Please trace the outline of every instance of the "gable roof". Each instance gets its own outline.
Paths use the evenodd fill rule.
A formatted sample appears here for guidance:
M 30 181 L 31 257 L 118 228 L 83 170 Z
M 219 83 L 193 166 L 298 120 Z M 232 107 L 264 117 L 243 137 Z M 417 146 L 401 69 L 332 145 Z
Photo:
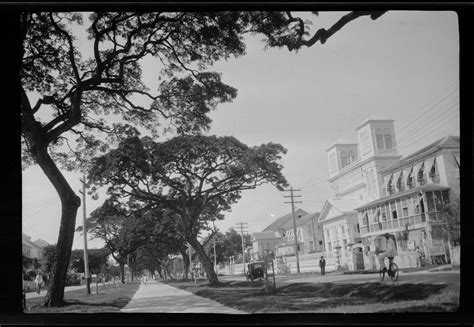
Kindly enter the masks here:
M 25 234 L 23 234 L 22 241 L 22 245 L 25 245 L 31 248 L 41 249 L 42 248 L 35 243 L 31 241 L 30 237 Z
M 263 240 L 281 238 L 273 231 L 269 231 L 265 232 L 258 232 L 252 233 L 252 235 L 256 241 Z
M 380 170 L 381 173 L 388 171 L 397 167 L 402 166 L 408 163 L 412 160 L 414 160 L 418 157 L 423 157 L 424 154 L 428 154 L 439 149 L 444 148 L 454 148 L 460 146 L 460 138 L 457 136 L 448 135 L 434 142 L 411 154 L 404 157 L 390 165 Z
M 317 213 L 309 214 L 306 215 L 296 219 L 296 227 L 307 224 L 309 221 L 310 223 L 312 219 L 315 219 L 316 224 L 317 222 L 320 214 L 318 211 Z M 279 228 L 286 230 L 291 229 L 295 226 L 293 226 L 293 220 L 291 215 L 290 218 Z
M 293 216 L 291 211 L 290 213 L 278 218 L 272 223 L 270 225 L 263 229 L 263 232 L 268 231 L 276 231 L 279 229 L 287 229 L 283 227 L 288 220 L 292 221 Z M 297 209 L 295 210 L 295 214 L 298 218 L 298 215 L 305 216 L 309 214 L 305 211 L 301 209 Z
M 41 239 L 39 239 L 33 242 L 34 243 L 38 246 L 42 248 L 47 246 L 50 245 L 49 243 Z
M 319 217 L 318 222 L 325 221 L 328 214 L 333 207 L 338 213 L 339 212 L 341 216 L 345 214 L 353 214 L 358 212 L 354 209 L 360 206 L 359 202 L 353 199 L 341 199 L 338 198 L 334 199 L 330 199 L 325 202 L 321 211 L 321 215 Z

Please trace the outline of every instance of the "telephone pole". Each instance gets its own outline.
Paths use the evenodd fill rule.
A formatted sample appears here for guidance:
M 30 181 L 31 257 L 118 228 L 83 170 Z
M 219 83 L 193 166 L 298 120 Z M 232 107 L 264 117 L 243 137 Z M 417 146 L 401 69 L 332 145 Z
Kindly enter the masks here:
M 245 223 L 244 223 L 241 221 L 240 223 L 236 224 L 238 228 L 240 228 L 241 233 L 242 245 L 242 257 L 244 277 L 246 273 L 245 264 L 245 255 L 244 238 L 244 228 L 247 228 L 247 226 L 245 226 L 249 224 Z
M 292 207 L 293 223 L 294 236 L 295 242 L 295 249 L 297 268 L 297 273 L 300 273 L 299 257 L 298 250 L 298 241 L 297 236 L 296 219 L 294 203 L 303 203 L 300 201 L 294 201 L 294 198 L 299 197 L 301 197 L 301 195 L 294 195 L 294 192 L 299 192 L 302 190 L 295 190 L 291 187 L 290 186 L 290 190 L 283 190 L 286 192 L 290 192 L 290 196 L 283 196 L 286 198 L 291 198 L 291 202 L 283 202 L 286 203 L 291 203 Z
M 86 188 L 85 177 L 84 175 L 81 181 L 82 183 L 82 191 L 78 192 L 82 194 L 83 217 L 83 226 L 84 248 L 84 264 L 85 274 L 86 284 L 87 294 L 91 294 L 90 288 L 89 269 L 88 261 L 87 242 L 87 237 L 86 216 Z

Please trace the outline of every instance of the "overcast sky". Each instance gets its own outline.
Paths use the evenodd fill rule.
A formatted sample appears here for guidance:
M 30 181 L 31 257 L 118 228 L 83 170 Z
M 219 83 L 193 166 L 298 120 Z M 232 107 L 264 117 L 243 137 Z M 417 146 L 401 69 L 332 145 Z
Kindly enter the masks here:
M 390 11 L 374 21 L 367 17 L 354 20 L 334 35 L 324 44 L 302 49 L 296 54 L 283 49 L 264 49 L 259 37 L 248 37 L 246 56 L 217 63 L 212 70 L 221 72 L 224 81 L 238 89 L 238 96 L 233 102 L 221 105 L 211 115 L 213 122 L 210 134 L 234 136 L 248 145 L 258 145 L 269 142 L 281 143 L 288 151 L 282 161 L 284 168 L 283 173 L 294 189 L 301 189 L 298 207 L 311 213 L 320 211 L 325 200 L 330 197 L 326 149 L 339 138 L 357 141 L 355 127 L 370 115 L 394 119 L 399 154 L 407 155 L 447 135 L 459 135 L 459 40 L 457 14 L 453 12 L 405 11 Z M 50 243 L 56 243 L 59 229 L 60 215 L 59 197 L 39 167 L 33 167 L 23 171 L 23 231 L 34 239 L 41 238 Z M 247 223 L 249 233 L 260 231 L 277 218 L 291 211 L 286 194 L 278 191 L 270 184 L 245 192 L 240 201 L 232 207 L 232 211 L 225 213 L 225 220 L 216 224 L 223 232 L 241 222 Z M 314 31 L 321 27 L 328 27 L 344 14 L 322 12 L 315 20 Z M 145 80 L 152 84 L 156 82 L 153 61 L 147 60 L 144 65 Z M 81 188 L 78 174 L 63 172 L 75 191 Z M 97 202 L 87 197 L 86 208 L 88 214 L 103 203 L 105 197 L 101 196 Z M 83 248 L 83 237 L 76 232 L 73 248 Z M 90 248 L 103 246 L 101 241 L 93 240 L 88 243 Z M 82 225 L 82 207 L 78 209 L 77 225 Z

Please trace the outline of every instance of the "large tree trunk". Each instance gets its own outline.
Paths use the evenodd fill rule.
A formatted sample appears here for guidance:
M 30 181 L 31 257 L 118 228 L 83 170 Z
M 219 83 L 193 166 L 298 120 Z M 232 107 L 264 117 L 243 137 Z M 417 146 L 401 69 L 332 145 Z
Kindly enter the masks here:
M 194 249 L 206 273 L 208 279 L 211 286 L 216 285 L 219 283 L 217 276 L 217 274 L 215 273 L 213 265 L 207 255 L 204 249 L 204 248 L 195 237 L 189 237 L 188 241 Z
M 161 267 L 162 267 L 164 272 L 165 278 L 165 280 L 167 275 L 169 277 L 167 278 L 173 279 L 172 276 L 172 275 L 169 268 L 167 264 L 168 263 L 163 260 L 160 261 Z
M 46 148 L 35 150 L 35 159 L 42 169 L 56 190 L 61 200 L 61 217 L 59 234 L 57 243 L 56 256 L 56 261 L 54 264 L 52 272 L 52 281 L 44 300 L 44 305 L 54 307 L 63 305 L 64 290 L 65 286 L 67 270 L 73 243 L 77 211 L 81 203 L 80 199 L 74 192 L 56 165 L 47 152 Z
M 123 285 L 124 283 L 125 285 L 125 272 L 124 265 L 125 267 L 124 263 L 119 262 L 120 272 L 120 279 Z
M 187 281 L 189 272 L 190 267 L 189 262 L 189 257 L 187 253 L 187 251 L 180 251 L 183 258 L 184 276 L 183 276 L 185 281 L 186 279 Z

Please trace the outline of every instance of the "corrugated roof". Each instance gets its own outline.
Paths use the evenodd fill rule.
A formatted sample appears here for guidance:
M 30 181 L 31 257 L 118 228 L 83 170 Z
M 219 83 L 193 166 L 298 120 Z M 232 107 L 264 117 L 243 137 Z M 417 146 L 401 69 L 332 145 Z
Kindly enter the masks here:
M 47 246 L 50 245 L 49 243 L 41 239 L 39 239 L 33 242 L 34 243 L 40 247 L 42 247 L 42 248 Z
M 315 219 L 315 223 L 318 220 L 320 213 L 314 213 L 312 214 L 308 214 L 299 218 L 296 219 L 296 226 L 300 226 L 305 224 L 312 220 L 310 219 Z M 293 228 L 293 220 L 291 215 L 286 221 L 280 228 L 286 230 Z
M 357 201 L 353 199 L 331 199 L 327 201 L 333 206 L 340 211 L 344 213 L 349 213 L 355 211 L 355 208 L 359 207 L 360 203 Z
M 276 231 L 279 229 L 285 229 L 282 227 L 288 220 L 292 219 L 292 212 L 289 213 L 279 218 L 278 218 L 272 223 L 264 229 L 263 228 L 264 233 L 266 231 Z M 296 209 L 295 212 L 296 216 L 300 215 L 304 216 L 308 215 L 308 213 L 302 209 Z
M 416 157 L 421 156 L 425 153 L 430 151 L 438 147 L 442 148 L 447 147 L 459 147 L 460 143 L 460 138 L 457 136 L 448 135 L 448 136 L 442 138 L 432 143 L 413 153 L 402 158 L 391 165 L 379 171 L 383 172 L 388 171 L 395 167 L 401 166 L 407 164 L 411 160 Z
M 276 234 L 277 233 L 273 231 L 270 231 L 266 232 L 256 232 L 251 235 L 257 240 L 272 239 L 278 238 L 280 237 Z

